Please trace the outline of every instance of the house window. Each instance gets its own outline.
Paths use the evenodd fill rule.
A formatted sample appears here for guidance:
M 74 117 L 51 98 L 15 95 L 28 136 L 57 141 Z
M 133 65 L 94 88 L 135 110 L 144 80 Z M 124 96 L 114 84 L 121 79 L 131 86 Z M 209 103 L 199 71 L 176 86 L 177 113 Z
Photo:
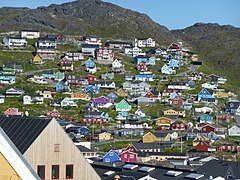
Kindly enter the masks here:
M 113 156 L 113 152 L 110 152 L 109 155 L 112 156 Z
M 73 165 L 66 165 L 66 179 L 73 179 Z
M 59 179 L 59 165 L 52 165 L 52 179 Z
M 134 157 L 134 155 L 130 155 L 130 158 L 133 159 Z
M 54 152 L 60 152 L 60 144 L 54 144 Z
M 37 168 L 37 174 L 40 178 L 40 179 L 44 180 L 45 178 L 45 165 L 38 165 Z
M 110 160 L 111 159 L 107 158 L 106 157 L 105 162 L 110 162 Z

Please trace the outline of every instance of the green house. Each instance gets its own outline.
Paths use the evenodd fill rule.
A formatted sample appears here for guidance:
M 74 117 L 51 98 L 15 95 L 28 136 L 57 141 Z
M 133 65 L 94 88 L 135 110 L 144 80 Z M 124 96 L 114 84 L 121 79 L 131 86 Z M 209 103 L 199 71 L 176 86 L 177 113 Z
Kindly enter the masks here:
M 123 99 L 118 103 L 116 105 L 116 111 L 130 111 L 132 107 L 131 106 L 127 100 Z

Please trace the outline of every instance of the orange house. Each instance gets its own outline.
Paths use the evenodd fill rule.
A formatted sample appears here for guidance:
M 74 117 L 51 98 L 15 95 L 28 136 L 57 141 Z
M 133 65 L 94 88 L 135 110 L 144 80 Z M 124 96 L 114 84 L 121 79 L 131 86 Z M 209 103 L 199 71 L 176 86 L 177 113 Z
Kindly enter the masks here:
M 80 92 L 76 92 L 78 93 L 73 93 L 75 94 L 71 95 L 71 99 L 76 100 L 82 100 L 89 101 L 91 99 L 87 94 Z

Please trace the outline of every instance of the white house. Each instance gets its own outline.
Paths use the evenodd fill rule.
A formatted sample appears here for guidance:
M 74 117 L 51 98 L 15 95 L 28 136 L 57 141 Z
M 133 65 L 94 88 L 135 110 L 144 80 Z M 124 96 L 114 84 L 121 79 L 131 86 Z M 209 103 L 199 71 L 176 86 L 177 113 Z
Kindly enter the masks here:
M 97 62 L 102 63 L 111 63 L 113 61 L 114 57 L 114 51 L 111 49 L 103 48 L 105 49 L 97 49 L 96 52 L 96 56 Z
M 40 37 L 40 32 L 37 30 L 21 30 L 20 33 L 21 38 L 31 39 L 35 39 Z
M 204 113 L 212 113 L 213 111 L 213 109 L 208 107 L 203 107 L 199 108 L 195 108 L 195 112 Z
M 180 89 L 184 90 L 189 89 L 189 87 L 186 82 L 169 82 L 168 87 L 168 89 Z
M 24 105 L 31 104 L 43 104 L 44 103 L 44 99 L 43 96 L 36 96 L 24 95 L 23 98 L 23 103 Z
M 11 89 L 7 89 L 6 92 L 6 97 L 19 97 L 23 95 L 24 94 L 24 90 L 20 88 L 9 88 Z
M 134 57 L 137 56 L 144 56 L 147 54 L 143 52 L 142 53 L 142 49 L 136 46 L 135 47 L 131 46 L 127 47 L 125 47 L 123 48 L 123 52 L 125 55 L 129 55 Z
M 111 89 L 115 89 L 115 82 L 111 81 L 96 81 L 95 84 L 95 86 L 97 86 L 101 88 Z
M 28 81 L 33 82 L 39 84 L 48 84 L 48 83 L 43 76 L 34 75 L 34 77 L 28 79 Z
M 116 61 L 115 59 L 112 63 L 112 68 L 123 68 L 123 64 L 122 64 L 121 60 L 116 59 Z
M 170 132 L 171 139 L 177 139 L 178 137 L 178 133 L 176 132 Z
M 141 117 L 142 118 L 146 117 L 147 116 L 146 111 L 145 111 L 141 109 L 137 109 L 135 112 L 135 114 Z
M 3 104 L 5 99 L 5 96 L 1 94 L 0 95 L 0 104 Z
M 26 47 L 28 43 L 27 43 L 26 39 L 18 37 L 7 37 L 9 36 L 3 38 L 3 43 L 5 46 L 12 47 Z
M 228 129 L 228 135 L 231 136 L 239 136 L 240 138 L 240 127 L 236 125 L 232 126 L 232 127 Z
M 65 98 L 60 102 L 62 108 L 63 107 L 77 107 L 77 103 L 73 100 L 70 98 Z
M 139 39 L 135 39 L 134 44 L 135 46 L 142 47 L 155 47 L 155 40 L 154 40 L 151 38 L 137 38 Z
M 204 83 L 202 85 L 203 88 L 212 89 L 217 89 L 217 85 L 216 84 Z

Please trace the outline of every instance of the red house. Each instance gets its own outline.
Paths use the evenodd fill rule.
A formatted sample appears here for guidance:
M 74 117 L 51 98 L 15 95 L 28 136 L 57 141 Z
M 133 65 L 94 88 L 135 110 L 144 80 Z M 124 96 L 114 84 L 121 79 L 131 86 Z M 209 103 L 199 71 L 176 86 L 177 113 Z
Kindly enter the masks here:
M 175 107 L 183 107 L 184 103 L 183 99 L 181 97 L 177 96 L 175 97 L 169 101 L 169 104 Z
M 52 111 L 47 113 L 47 118 L 57 118 L 61 117 L 60 113 L 55 109 L 53 110 Z
M 90 84 L 95 84 L 96 78 L 96 77 L 92 75 L 88 75 L 87 77 L 89 85 Z
M 122 149 L 122 152 L 126 151 L 137 152 L 138 151 L 134 145 L 133 144 L 129 144 L 127 147 Z
M 8 108 L 4 113 L 5 116 L 19 116 L 23 115 L 23 112 L 19 112 L 18 108 Z
M 204 133 L 216 132 L 216 128 L 208 124 L 206 125 L 201 127 L 201 132 Z
M 187 128 L 187 124 L 180 121 L 175 121 L 177 122 L 173 122 L 170 126 L 170 129 L 175 130 L 186 130 Z
M 63 58 L 64 59 L 61 59 L 59 64 L 60 66 L 64 66 L 64 64 L 68 64 L 72 62 L 71 61 L 67 59 Z
M 145 63 L 141 62 L 136 65 L 136 69 L 140 71 L 147 71 L 147 67 Z
M 106 123 L 106 119 L 98 118 L 82 118 L 81 123 L 86 124 L 105 124 Z
M 103 49 L 98 49 L 96 53 L 97 60 L 100 61 L 98 60 L 102 61 L 100 60 L 105 61 L 113 61 L 114 57 L 114 51 L 110 49 L 106 49 L 107 48 Z
M 209 125 L 206 123 L 199 123 L 195 126 L 200 129 L 204 126 Z
M 160 99 L 160 92 L 158 91 L 151 91 L 149 92 L 148 92 L 144 95 L 145 97 L 155 99 L 155 100 Z
M 170 93 L 171 95 L 174 91 L 175 92 L 180 95 L 182 94 L 182 90 L 180 89 L 163 89 L 161 92 L 162 96 L 170 96 Z
M 217 151 L 224 152 L 234 152 L 235 151 L 235 147 L 233 145 L 225 144 L 226 145 L 221 145 L 217 147 Z
M 179 44 L 173 43 L 168 47 L 168 50 L 180 50 L 181 48 L 181 46 Z
M 209 143 L 210 142 L 199 142 L 197 146 L 196 147 L 196 151 L 199 152 L 208 152 L 209 151 L 209 147 L 210 149 L 211 147 Z
M 216 115 L 216 120 L 219 121 L 223 121 L 230 122 L 231 118 L 231 115 L 228 111 L 227 113 L 220 113 Z
M 122 162 L 137 162 L 137 153 L 129 151 L 125 151 L 121 153 L 120 156 Z

